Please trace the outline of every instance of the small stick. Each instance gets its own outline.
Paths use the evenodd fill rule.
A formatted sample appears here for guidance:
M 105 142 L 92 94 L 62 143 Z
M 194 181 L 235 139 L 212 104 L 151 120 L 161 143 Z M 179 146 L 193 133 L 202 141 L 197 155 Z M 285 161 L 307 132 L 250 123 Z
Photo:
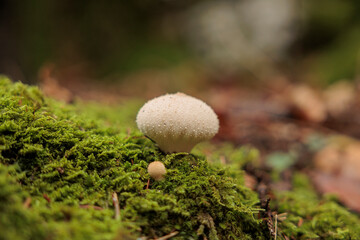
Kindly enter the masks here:
M 277 224 L 278 216 L 276 213 L 275 218 L 275 240 L 277 239 Z
M 147 184 L 146 189 L 149 189 L 150 179 L 149 177 Z
M 27 197 L 23 204 L 23 205 L 25 208 L 29 208 L 32 200 L 30 197 Z
M 303 223 L 303 218 L 300 218 L 297 225 L 299 227 L 301 227 Z
M 79 205 L 79 207 L 84 209 L 88 209 L 92 208 L 96 210 L 103 210 L 103 208 L 98 206 L 90 205 Z
M 43 196 L 45 200 L 49 203 L 51 203 L 51 201 L 50 197 L 46 194 L 44 192 Z
M 219 157 L 221 164 L 225 165 L 226 164 L 226 160 L 225 156 L 220 156 L 220 159 Z
M 115 209 L 115 219 L 121 221 L 120 208 L 118 198 L 118 196 L 116 192 L 113 192 L 112 197 L 113 204 Z
M 155 239 L 157 240 L 166 240 L 171 238 L 172 237 L 176 236 L 179 232 L 177 231 L 175 231 L 171 233 L 162 237 L 158 238 Z

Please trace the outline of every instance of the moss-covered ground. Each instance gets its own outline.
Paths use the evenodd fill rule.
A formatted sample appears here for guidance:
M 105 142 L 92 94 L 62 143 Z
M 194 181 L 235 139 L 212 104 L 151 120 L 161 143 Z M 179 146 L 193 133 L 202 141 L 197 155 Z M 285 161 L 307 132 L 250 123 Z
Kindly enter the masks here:
M 259 200 L 256 192 L 245 187 L 241 167 L 256 158 L 256 150 L 226 146 L 206 154 L 199 147 L 192 154 L 180 153 L 167 155 L 158 150 L 155 144 L 141 134 L 134 125 L 136 111 L 142 105 L 135 102 L 115 107 L 102 106 L 97 104 L 79 103 L 68 105 L 44 97 L 38 88 L 12 82 L 4 77 L 0 77 L 0 240 L 35 239 L 154 239 L 164 236 L 173 236 L 172 239 L 273 239 L 266 220 L 260 218 Z M 357 239 L 360 235 L 359 218 L 345 209 L 332 199 L 320 199 L 303 178 L 295 175 L 294 191 L 277 194 L 272 206 L 279 213 L 287 213 L 287 218 L 279 220 L 277 225 L 278 239 Z M 147 164 L 156 160 L 163 162 L 168 170 L 164 181 L 154 182 L 147 173 Z M 217 162 L 220 156 L 225 156 L 230 163 L 226 168 Z
M 311 185 L 307 176 L 297 172 L 293 177 L 293 190 L 285 192 L 280 192 L 276 194 L 278 198 L 273 207 L 277 209 L 280 214 L 279 216 L 278 227 L 282 237 L 286 236 L 292 239 L 354 239 L 360 239 L 360 221 L 358 216 L 350 212 L 339 204 L 335 196 L 328 195 L 321 198 L 316 193 Z M 286 213 L 286 215 L 281 215 L 281 213 Z M 279 238 L 283 239 L 287 238 Z

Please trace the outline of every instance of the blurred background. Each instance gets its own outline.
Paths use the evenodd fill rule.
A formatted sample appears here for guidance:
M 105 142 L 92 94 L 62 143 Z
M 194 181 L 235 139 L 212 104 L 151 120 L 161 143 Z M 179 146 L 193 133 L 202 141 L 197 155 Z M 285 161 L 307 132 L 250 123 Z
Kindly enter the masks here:
M 88 86 L 89 82 L 97 86 L 118 85 L 117 90 L 126 95 L 153 93 L 186 89 L 203 89 L 204 85 L 213 84 L 233 84 L 234 82 L 249 85 L 281 79 L 305 82 L 322 87 L 341 80 L 354 81 L 359 76 L 360 60 L 360 1 L 326 0 L 313 1 L 309 0 L 156 0 L 107 1 L 83 0 L 74 1 L 64 0 L 0 0 L 0 72 L 14 79 L 29 83 L 38 83 L 51 76 L 63 85 L 74 90 Z

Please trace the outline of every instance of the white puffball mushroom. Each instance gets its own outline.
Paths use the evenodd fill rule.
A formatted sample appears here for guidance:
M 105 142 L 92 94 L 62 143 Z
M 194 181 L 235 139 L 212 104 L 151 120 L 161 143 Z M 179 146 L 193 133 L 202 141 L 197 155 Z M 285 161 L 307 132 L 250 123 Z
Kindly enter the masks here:
M 159 180 L 163 180 L 166 173 L 166 169 L 163 163 L 159 161 L 155 161 L 151 163 L 150 163 L 148 167 L 148 171 L 149 175 L 157 181 Z
M 190 152 L 193 147 L 200 142 L 211 139 L 219 130 L 219 121 L 217 116 L 213 110 L 207 104 L 200 100 L 182 93 L 177 93 L 175 94 L 167 94 L 153 99 L 147 102 L 139 111 L 136 119 L 137 125 L 141 132 L 157 143 L 160 149 L 166 153 L 181 152 Z

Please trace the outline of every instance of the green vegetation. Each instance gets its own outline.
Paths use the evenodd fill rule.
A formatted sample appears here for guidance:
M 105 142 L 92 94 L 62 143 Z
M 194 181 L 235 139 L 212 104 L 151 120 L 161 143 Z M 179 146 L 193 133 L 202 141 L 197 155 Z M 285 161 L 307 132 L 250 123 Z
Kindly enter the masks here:
M 346 209 L 338 204 L 335 199 L 330 197 L 320 199 L 310 184 L 307 176 L 298 173 L 293 176 L 293 191 L 277 193 L 278 197 L 277 205 L 279 213 L 287 213 L 286 219 L 283 221 L 279 221 L 279 232 L 288 237 L 292 237 L 295 239 L 357 239 L 360 235 L 360 221 L 357 215 L 351 213 Z
M 127 122 L 136 111 L 130 111 L 127 106 L 115 110 L 90 106 L 87 113 L 84 103 L 79 107 L 65 105 L 46 98 L 42 94 L 36 87 L 29 87 L 20 83 L 13 84 L 3 76 L 0 81 L 0 217 L 1 239 L 120 239 L 146 236 L 151 238 L 158 237 L 177 231 L 179 233 L 172 239 L 202 239 L 204 235 L 209 239 L 270 239 L 265 224 L 254 215 L 258 210 L 257 194 L 238 183 L 242 177 L 242 172 L 228 171 L 219 166 L 211 165 L 203 155 L 186 154 L 182 153 L 166 155 L 159 151 L 153 143 L 142 135 Z M 147 165 L 154 160 L 163 161 L 168 172 L 164 181 L 155 182 L 151 180 L 147 190 L 148 178 Z M 120 216 L 115 214 L 112 194 L 117 193 L 120 207 Z M 247 154 L 232 154 L 241 157 Z M 118 118 L 124 122 L 116 124 Z
M 0 240 L 33 239 L 142 239 L 151 239 L 174 233 L 173 239 L 271 239 L 266 222 L 259 218 L 259 200 L 256 193 L 245 187 L 242 168 L 250 162 L 256 167 L 258 150 L 246 148 L 235 148 L 228 144 L 216 147 L 205 143 L 196 148 L 193 154 L 180 153 L 166 155 L 159 151 L 154 143 L 143 136 L 134 126 L 135 115 L 140 103 L 131 102 L 123 106 L 107 107 L 84 103 L 66 105 L 44 97 L 37 88 L 10 82 L 5 76 L 0 79 Z M 280 213 L 287 213 L 287 218 L 278 220 L 278 240 L 285 236 L 297 239 L 356 239 L 360 234 L 360 219 L 338 204 L 334 199 L 318 197 L 304 175 L 295 174 L 292 191 L 275 193 L 276 198 L 272 200 L 272 209 Z M 157 160 L 163 162 L 168 170 L 164 181 L 152 181 L 147 172 L 148 163 Z M 116 214 L 113 198 L 117 194 L 121 214 Z

